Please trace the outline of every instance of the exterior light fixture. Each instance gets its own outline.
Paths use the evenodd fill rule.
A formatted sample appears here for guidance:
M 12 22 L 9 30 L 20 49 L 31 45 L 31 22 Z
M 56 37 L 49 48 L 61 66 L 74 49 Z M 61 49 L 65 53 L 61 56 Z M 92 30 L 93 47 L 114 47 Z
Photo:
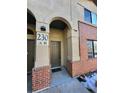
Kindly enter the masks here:
M 41 26 L 40 30 L 42 31 L 46 31 L 46 27 L 45 26 Z

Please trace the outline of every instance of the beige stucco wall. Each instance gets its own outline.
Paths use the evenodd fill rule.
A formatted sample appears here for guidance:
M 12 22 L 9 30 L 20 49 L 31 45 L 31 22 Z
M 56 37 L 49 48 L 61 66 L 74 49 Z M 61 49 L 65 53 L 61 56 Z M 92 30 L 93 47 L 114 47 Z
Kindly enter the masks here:
M 97 11 L 96 5 L 91 1 L 93 0 L 27 0 L 27 6 L 29 10 L 33 13 L 35 17 L 37 22 L 41 22 L 49 24 L 52 20 L 52 19 L 56 17 L 60 17 L 64 18 L 71 24 L 72 28 L 77 29 L 78 29 L 78 24 L 77 22 L 78 20 L 83 21 L 83 13 L 84 15 L 83 11 L 84 7 L 96 13 Z
M 36 19 L 36 32 L 40 31 L 40 27 L 43 26 L 47 27 L 46 28 L 46 32 L 44 33 L 50 33 L 50 29 L 49 26 L 52 21 L 58 18 L 59 19 L 65 22 L 71 29 L 67 35 L 67 46 L 69 47 L 68 52 L 67 58 L 64 59 L 63 57 L 62 62 L 64 62 L 63 60 L 79 61 L 80 60 L 79 51 L 79 36 L 78 25 L 78 21 L 84 21 L 83 19 L 84 13 L 83 15 L 84 10 L 84 6 L 85 7 L 92 11 L 96 13 L 96 7 L 94 3 L 90 0 L 27 0 L 27 4 L 28 8 L 34 15 Z M 36 49 L 36 58 L 35 67 L 44 66 L 44 65 L 48 65 L 50 64 L 49 49 L 49 45 L 47 46 L 37 46 Z M 64 53 L 63 54 L 64 56 Z

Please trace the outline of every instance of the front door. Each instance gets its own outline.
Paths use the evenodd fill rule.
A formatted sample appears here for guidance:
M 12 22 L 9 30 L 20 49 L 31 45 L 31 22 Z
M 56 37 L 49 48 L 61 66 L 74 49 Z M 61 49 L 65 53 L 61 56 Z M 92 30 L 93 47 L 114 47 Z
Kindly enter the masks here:
M 31 72 L 33 67 L 34 67 L 34 56 L 35 52 L 34 54 L 35 50 L 35 40 L 27 40 L 27 72 Z
M 61 66 L 61 42 L 57 41 L 51 41 L 50 47 L 51 45 L 50 50 L 51 56 L 50 54 L 51 58 L 51 65 L 52 69 L 57 68 Z

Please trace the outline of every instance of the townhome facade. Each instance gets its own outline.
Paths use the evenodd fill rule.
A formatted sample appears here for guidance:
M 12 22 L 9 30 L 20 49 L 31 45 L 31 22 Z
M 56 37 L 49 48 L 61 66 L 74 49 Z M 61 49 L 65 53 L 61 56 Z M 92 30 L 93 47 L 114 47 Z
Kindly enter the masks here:
M 97 69 L 97 16 L 97 9 L 96 5 L 93 0 L 27 0 L 27 31 L 27 71 L 28 73 L 32 73 L 32 91 L 36 91 L 48 88 L 51 82 L 51 77 L 52 71 L 53 69 L 57 69 L 62 67 L 66 68 L 67 71 L 71 77 L 73 77 L 93 71 Z

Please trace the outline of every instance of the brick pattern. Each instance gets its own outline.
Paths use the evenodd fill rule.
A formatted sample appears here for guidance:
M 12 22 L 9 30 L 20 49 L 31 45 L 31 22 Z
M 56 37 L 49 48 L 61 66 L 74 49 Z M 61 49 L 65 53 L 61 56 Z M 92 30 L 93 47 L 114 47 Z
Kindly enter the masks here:
M 32 90 L 35 91 L 48 87 L 50 84 L 51 75 L 49 74 L 51 74 L 50 70 L 50 66 L 46 66 L 44 67 L 34 68 L 32 72 Z
M 73 77 L 76 76 L 87 73 L 90 71 L 95 71 L 97 67 L 96 59 L 91 59 L 93 60 L 89 60 L 92 62 L 87 61 L 89 62 L 76 61 L 74 62 L 68 62 L 68 66 L 67 64 L 68 68 L 67 66 L 69 74 Z
M 88 59 L 88 52 L 87 43 L 87 39 L 97 40 L 97 28 L 88 24 L 81 22 L 79 22 L 79 26 L 80 38 L 80 54 L 81 60 L 79 61 L 73 62 L 71 61 L 67 62 L 67 67 L 68 71 L 72 77 L 86 73 L 90 71 L 93 71 L 97 69 L 97 60 L 96 58 Z
M 74 62 L 70 61 L 67 63 L 68 68 L 67 66 L 69 74 L 73 77 L 77 75 L 79 75 L 81 70 L 79 66 L 80 66 L 79 62 L 78 61 Z M 78 64 L 79 64 L 79 65 L 78 66 Z

